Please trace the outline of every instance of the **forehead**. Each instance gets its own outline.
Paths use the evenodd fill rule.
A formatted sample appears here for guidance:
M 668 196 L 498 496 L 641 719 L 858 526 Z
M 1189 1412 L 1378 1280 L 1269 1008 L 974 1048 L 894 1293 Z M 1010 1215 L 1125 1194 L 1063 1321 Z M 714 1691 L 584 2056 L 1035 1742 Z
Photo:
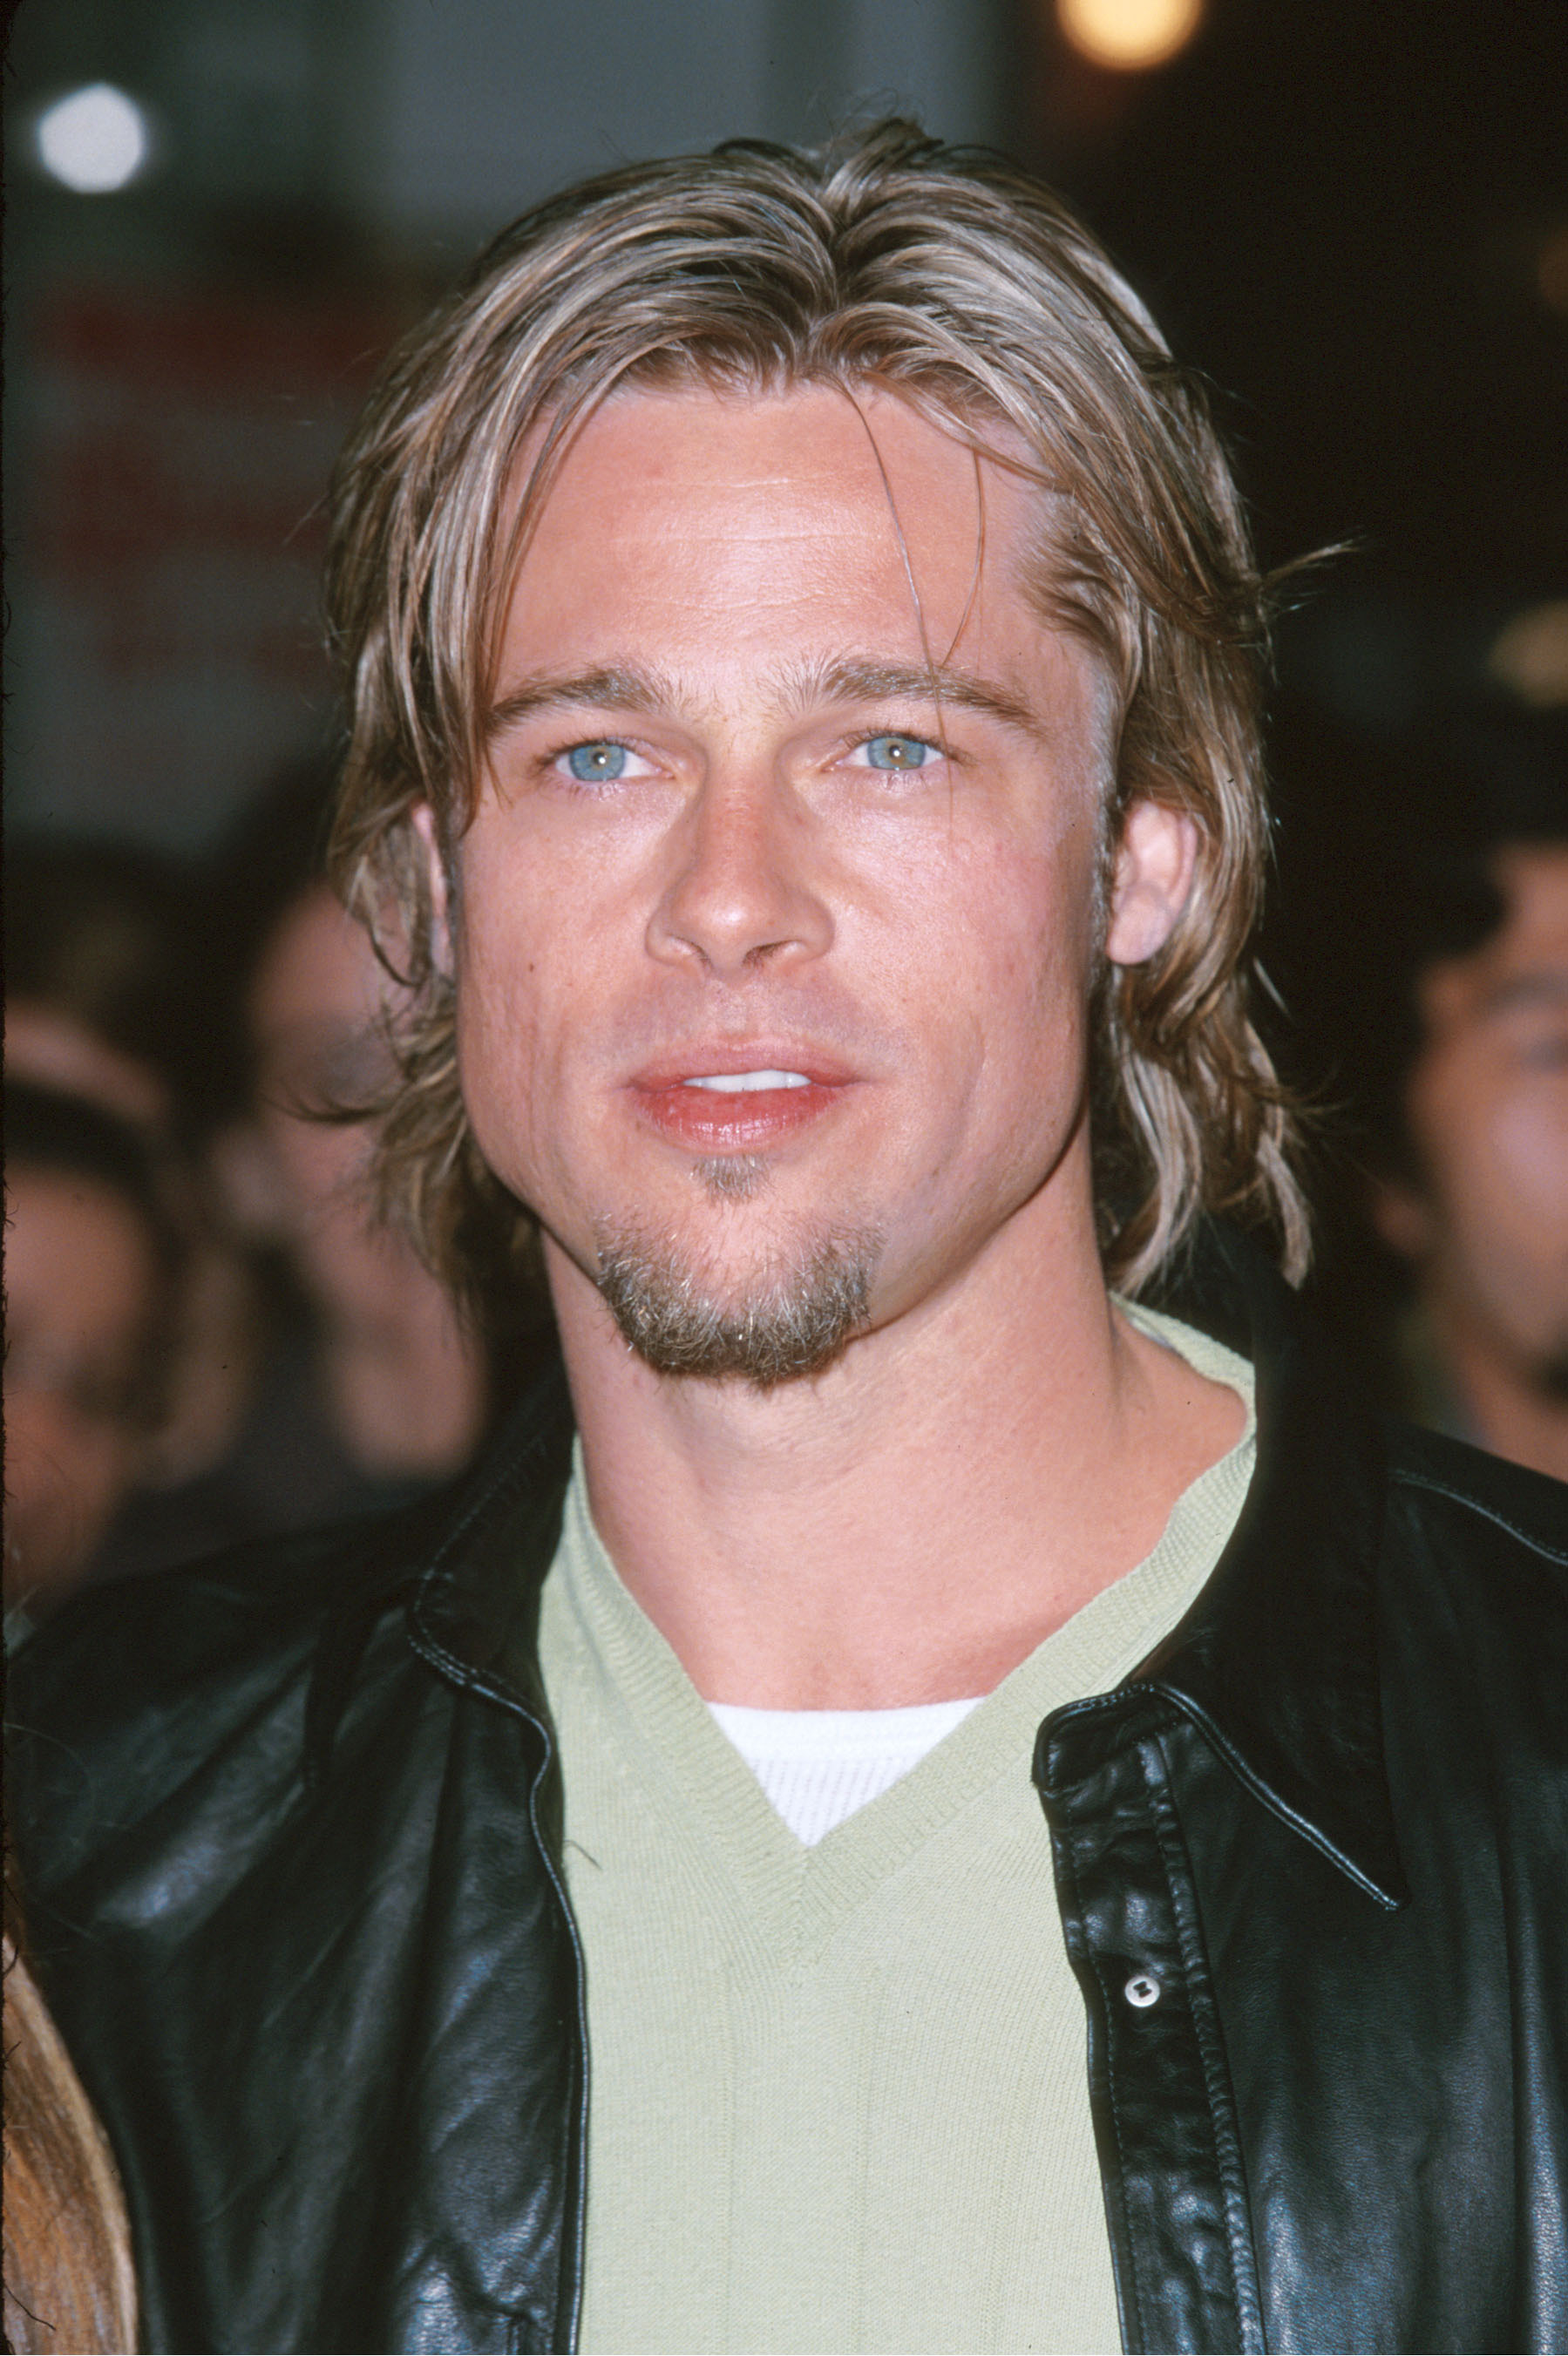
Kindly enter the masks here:
M 747 660 L 763 649 L 834 656 L 868 628 L 909 659 L 943 659 L 961 632 L 987 634 L 997 648 L 1025 659 L 1046 626 L 1027 585 L 1051 537 L 1048 498 L 999 454 L 984 455 L 886 391 L 810 385 L 768 393 L 626 390 L 601 405 L 577 434 L 533 519 L 507 613 L 503 665 L 552 658 L 556 641 L 569 640 L 575 659 L 611 659 L 628 625 L 690 639 L 704 630 Z
M 633 468 L 640 488 L 652 498 L 671 487 L 688 496 L 703 482 L 736 498 L 772 497 L 783 484 L 828 483 L 854 496 L 875 487 L 885 502 L 892 487 L 918 502 L 926 484 L 938 496 L 967 482 L 972 505 L 976 456 L 994 473 L 1000 460 L 1026 472 L 1027 454 L 1000 422 L 988 436 L 968 435 L 956 420 L 932 418 L 922 407 L 877 383 L 797 382 L 768 387 L 717 387 L 701 382 L 646 385 L 628 380 L 606 396 L 575 431 L 552 498 L 575 476 L 582 497 L 584 480 L 618 466 Z
M 1490 937 L 1467 955 L 1447 959 L 1427 970 L 1421 992 L 1429 1031 L 1435 1038 L 1532 1006 L 1568 1006 L 1568 842 L 1508 845 L 1492 862 L 1491 874 L 1504 903 L 1504 919 Z

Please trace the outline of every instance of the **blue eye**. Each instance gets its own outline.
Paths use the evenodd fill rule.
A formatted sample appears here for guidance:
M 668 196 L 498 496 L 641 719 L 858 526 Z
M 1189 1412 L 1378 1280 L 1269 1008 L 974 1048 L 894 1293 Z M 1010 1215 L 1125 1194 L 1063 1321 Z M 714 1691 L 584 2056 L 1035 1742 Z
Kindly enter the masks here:
M 601 740 L 573 746 L 564 756 L 572 776 L 581 782 L 610 782 L 620 778 L 625 770 L 628 758 L 627 748 L 614 742 Z
M 923 766 L 931 748 L 921 740 L 900 734 L 882 734 L 867 740 L 865 747 L 869 766 L 886 771 L 901 771 L 918 768 Z

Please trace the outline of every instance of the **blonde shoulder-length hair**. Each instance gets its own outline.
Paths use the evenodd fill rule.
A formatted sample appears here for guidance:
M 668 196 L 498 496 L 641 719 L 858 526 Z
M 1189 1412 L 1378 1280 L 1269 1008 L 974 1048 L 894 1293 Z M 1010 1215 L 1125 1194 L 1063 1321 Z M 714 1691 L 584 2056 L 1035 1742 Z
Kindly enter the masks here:
M 412 812 L 428 801 L 448 856 L 475 807 L 501 616 L 533 523 L 573 434 L 613 389 L 639 382 L 757 391 L 806 382 L 891 391 L 1048 493 L 1035 590 L 1043 617 L 1087 635 L 1108 664 L 1119 695 L 1121 748 L 1102 834 L 1107 879 L 1126 808 L 1145 797 L 1189 813 L 1198 839 L 1197 873 L 1185 913 L 1159 955 L 1133 969 L 1102 963 L 1095 991 L 1091 1084 L 1101 1240 L 1110 1280 L 1135 1292 L 1166 1267 L 1205 1209 L 1272 1224 L 1293 1280 L 1305 1271 L 1309 1225 L 1293 1163 L 1291 1109 L 1249 1013 L 1249 943 L 1258 912 L 1267 832 L 1257 727 L 1270 603 L 1204 396 L 1088 232 L 1047 190 L 996 157 L 947 147 L 893 120 L 818 153 L 745 143 L 610 173 L 543 205 L 499 236 L 445 304 L 393 353 L 339 461 L 333 489 L 328 609 L 349 700 L 349 733 L 331 857 L 336 881 L 403 984 L 393 1030 L 400 1081 L 380 1110 L 378 1174 L 382 1210 L 403 1220 L 436 1269 L 465 1286 L 498 1234 L 530 1228 L 478 1157 L 457 1084 L 453 986 L 437 955 L 426 866 Z

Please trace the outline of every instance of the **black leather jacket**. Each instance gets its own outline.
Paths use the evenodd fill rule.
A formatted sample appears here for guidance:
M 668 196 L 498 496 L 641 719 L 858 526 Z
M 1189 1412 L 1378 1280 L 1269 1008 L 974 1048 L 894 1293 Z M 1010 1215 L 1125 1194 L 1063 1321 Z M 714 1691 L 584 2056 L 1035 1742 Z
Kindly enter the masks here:
M 1568 1492 L 1456 1446 L 1364 1419 L 1279 1281 L 1254 1266 L 1241 1279 L 1259 1379 L 1259 1469 L 1233 1542 L 1188 1619 L 1125 1687 L 1059 1711 L 1040 1729 L 1036 1760 L 1070 1954 L 1086 1994 L 1093 2102 L 1126 2346 L 1142 2350 L 1550 2350 L 1568 2344 Z M 586 2076 L 580 1958 L 556 1861 L 561 1800 L 532 1633 L 558 1525 L 570 1422 L 559 1383 L 532 1399 L 499 1457 L 457 1497 L 408 1517 L 128 1584 L 70 1610 L 24 1654 L 13 1679 L 14 1794 L 36 1944 L 57 2013 L 119 2154 L 136 2235 L 149 2344 L 177 2350 L 564 2350 L 575 2342 L 584 2234 Z

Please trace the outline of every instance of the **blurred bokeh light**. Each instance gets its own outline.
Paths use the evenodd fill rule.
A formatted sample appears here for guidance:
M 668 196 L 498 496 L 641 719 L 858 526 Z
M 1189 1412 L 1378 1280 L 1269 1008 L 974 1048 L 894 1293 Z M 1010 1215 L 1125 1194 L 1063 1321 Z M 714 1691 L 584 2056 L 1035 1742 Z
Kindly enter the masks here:
M 1185 48 L 1197 29 L 1203 12 L 1202 0 L 1057 0 L 1059 28 L 1073 48 L 1092 63 L 1117 71 L 1146 70 L 1165 64 Z
M 1512 617 L 1498 634 L 1490 649 L 1487 667 L 1492 678 L 1528 705 L 1538 710 L 1568 709 L 1568 599 L 1546 601 L 1528 608 Z
M 80 194 L 113 193 L 127 186 L 145 168 L 151 154 L 150 124 L 145 110 L 124 91 L 104 80 L 69 92 L 46 109 L 36 123 L 35 138 L 38 160 L 48 174 L 65 187 Z

